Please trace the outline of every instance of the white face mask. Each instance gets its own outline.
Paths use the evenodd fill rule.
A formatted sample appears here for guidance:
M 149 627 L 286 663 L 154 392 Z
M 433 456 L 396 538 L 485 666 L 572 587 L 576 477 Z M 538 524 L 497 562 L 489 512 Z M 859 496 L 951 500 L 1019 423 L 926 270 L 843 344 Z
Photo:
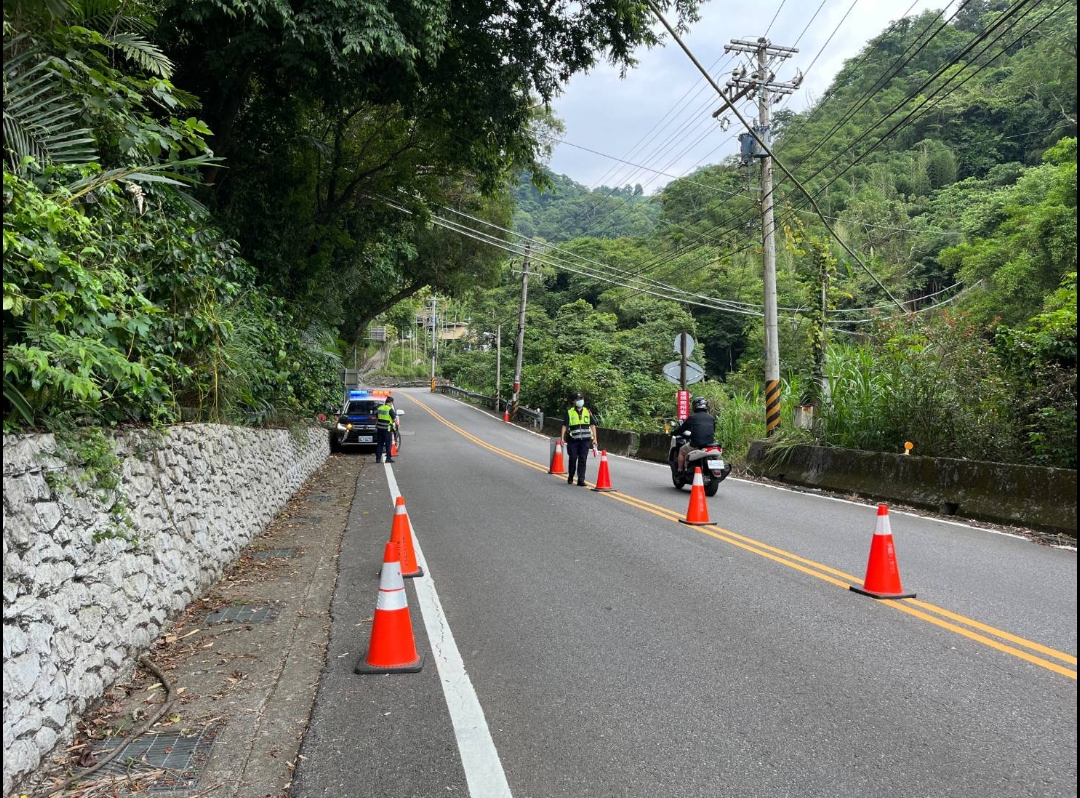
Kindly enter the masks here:
M 575 400 L 575 407 L 580 408 L 584 407 L 584 400 Z

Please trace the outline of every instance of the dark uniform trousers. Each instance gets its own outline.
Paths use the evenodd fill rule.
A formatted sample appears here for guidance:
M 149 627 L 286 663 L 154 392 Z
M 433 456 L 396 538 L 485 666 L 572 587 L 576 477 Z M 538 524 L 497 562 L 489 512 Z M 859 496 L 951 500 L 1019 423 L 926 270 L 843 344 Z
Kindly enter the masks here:
M 568 482 L 573 482 L 576 474 L 579 484 L 584 484 L 586 471 L 587 457 L 592 447 L 592 439 L 584 439 L 578 440 L 570 439 L 567 444 L 568 470 Z

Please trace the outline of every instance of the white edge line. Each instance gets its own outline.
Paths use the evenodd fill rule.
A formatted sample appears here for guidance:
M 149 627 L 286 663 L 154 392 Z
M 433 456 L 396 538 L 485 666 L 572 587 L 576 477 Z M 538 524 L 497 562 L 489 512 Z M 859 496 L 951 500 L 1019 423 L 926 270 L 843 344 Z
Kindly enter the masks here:
M 430 569 L 409 520 L 418 564 L 427 575 L 412 580 L 417 596 L 425 627 L 455 733 L 470 795 L 485 798 L 513 798 L 482 708 L 466 670 L 441 604 Z M 393 503 L 400 494 L 392 469 L 387 464 L 386 473 Z

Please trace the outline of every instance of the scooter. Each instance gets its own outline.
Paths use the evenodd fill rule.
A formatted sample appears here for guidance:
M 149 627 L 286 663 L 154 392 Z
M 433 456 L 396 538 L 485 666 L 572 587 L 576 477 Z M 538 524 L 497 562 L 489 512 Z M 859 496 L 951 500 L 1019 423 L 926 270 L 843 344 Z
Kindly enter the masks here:
M 730 463 L 725 463 L 722 458 L 723 446 L 714 442 L 704 447 L 691 449 L 688 453 L 684 470 L 678 469 L 678 453 L 684 442 L 682 436 L 672 436 L 668 459 L 674 487 L 681 490 L 683 486 L 693 482 L 695 469 L 700 467 L 705 494 L 710 497 L 715 495 L 721 482 L 730 474 L 732 467 Z M 689 432 L 683 434 L 689 436 Z

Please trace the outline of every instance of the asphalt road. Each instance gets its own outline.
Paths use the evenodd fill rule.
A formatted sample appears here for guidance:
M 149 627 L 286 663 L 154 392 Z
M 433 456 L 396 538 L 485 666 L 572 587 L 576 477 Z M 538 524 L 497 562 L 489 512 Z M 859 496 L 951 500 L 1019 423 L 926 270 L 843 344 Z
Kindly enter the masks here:
M 918 598 L 880 602 L 849 591 L 865 574 L 877 508 L 730 479 L 707 504 L 715 528 L 682 525 L 691 491 L 675 492 L 664 466 L 611 456 L 612 494 L 581 489 L 547 473 L 548 441 L 449 398 L 420 390 L 397 392 L 407 434 L 397 463 L 363 468 L 342 549 L 329 654 L 291 793 L 298 798 L 456 796 L 687 798 L 930 796 L 1076 796 L 1076 553 L 950 522 L 891 513 L 902 583 Z M 428 657 L 420 674 L 361 676 L 352 672 L 366 650 L 396 489 L 404 496 L 427 576 L 406 582 L 417 648 Z M 464 667 L 464 683 L 444 656 L 451 634 Z M 475 699 L 482 717 L 459 713 Z M 598 461 L 589 459 L 589 481 L 596 481 Z

